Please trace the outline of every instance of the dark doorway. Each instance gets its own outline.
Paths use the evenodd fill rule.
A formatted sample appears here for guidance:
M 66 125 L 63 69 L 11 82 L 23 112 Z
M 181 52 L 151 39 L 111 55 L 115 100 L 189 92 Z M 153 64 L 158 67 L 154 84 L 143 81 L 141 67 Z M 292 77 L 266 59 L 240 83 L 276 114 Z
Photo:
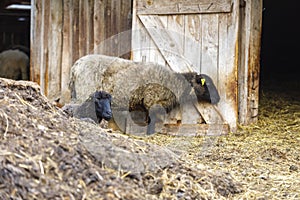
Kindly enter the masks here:
M 300 7 L 299 1 L 295 0 L 280 1 L 268 0 L 264 0 L 263 20 L 262 29 L 261 63 L 261 81 L 262 85 L 267 82 L 271 81 L 275 83 L 279 84 L 283 81 L 299 81 L 299 72 L 300 64 L 299 60 L 300 46 L 300 32 L 298 18 Z
M 0 52 L 7 49 L 11 48 L 13 46 L 20 46 L 25 47 L 29 50 L 30 44 L 30 12 L 31 14 L 30 7 L 30 0 L 1 0 L 0 3 Z

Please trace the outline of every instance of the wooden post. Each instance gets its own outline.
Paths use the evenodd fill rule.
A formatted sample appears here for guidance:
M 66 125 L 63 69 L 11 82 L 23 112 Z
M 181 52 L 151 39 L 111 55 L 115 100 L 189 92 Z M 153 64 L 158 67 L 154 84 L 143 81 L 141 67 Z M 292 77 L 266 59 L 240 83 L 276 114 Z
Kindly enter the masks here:
M 261 34 L 262 18 L 262 1 L 258 0 L 246 0 L 240 5 L 241 10 L 240 17 L 240 36 L 239 65 L 239 72 L 238 76 L 239 86 L 239 122 L 244 125 L 257 121 L 258 110 L 259 88 L 260 57 Z

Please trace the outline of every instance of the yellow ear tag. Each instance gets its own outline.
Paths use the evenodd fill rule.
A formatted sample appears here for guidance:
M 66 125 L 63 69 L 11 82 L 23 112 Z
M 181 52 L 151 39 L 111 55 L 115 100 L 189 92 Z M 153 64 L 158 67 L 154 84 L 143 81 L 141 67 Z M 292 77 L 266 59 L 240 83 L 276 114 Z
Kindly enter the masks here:
M 201 78 L 201 83 L 203 87 L 205 83 L 205 79 L 203 78 Z

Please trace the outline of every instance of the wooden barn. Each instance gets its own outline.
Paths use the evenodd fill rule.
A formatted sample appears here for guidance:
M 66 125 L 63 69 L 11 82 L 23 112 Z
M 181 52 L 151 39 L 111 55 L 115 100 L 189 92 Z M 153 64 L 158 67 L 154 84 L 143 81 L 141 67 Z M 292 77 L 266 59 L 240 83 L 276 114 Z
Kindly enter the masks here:
M 187 108 L 193 119 L 188 119 L 184 124 L 196 126 L 193 121 L 199 117 L 203 117 L 207 124 L 219 123 L 227 127 L 223 131 L 235 131 L 238 123 L 243 124 L 251 123 L 257 120 L 259 93 L 260 52 L 262 15 L 262 0 L 256 0 L 108 0 L 31 0 L 30 27 L 30 34 L 12 34 L 8 36 L 7 31 L 1 28 L 1 41 L 5 37 L 19 38 L 24 44 L 29 46 L 26 38 L 30 36 L 31 62 L 31 80 L 39 83 L 43 92 L 52 100 L 58 100 L 62 103 L 70 102 L 70 91 L 68 87 L 70 75 L 70 69 L 76 60 L 88 54 L 101 54 L 129 59 L 141 62 L 154 62 L 168 67 L 177 72 L 194 71 L 200 73 L 208 74 L 214 81 L 220 94 L 221 100 L 216 106 L 196 105 L 192 108 Z M 5 0 L 6 4 L 1 4 L 1 17 L 14 15 L 2 11 L 10 3 L 18 3 L 27 4 L 30 0 Z M 28 13 L 20 14 L 28 17 Z M 218 120 L 214 120 L 216 115 Z

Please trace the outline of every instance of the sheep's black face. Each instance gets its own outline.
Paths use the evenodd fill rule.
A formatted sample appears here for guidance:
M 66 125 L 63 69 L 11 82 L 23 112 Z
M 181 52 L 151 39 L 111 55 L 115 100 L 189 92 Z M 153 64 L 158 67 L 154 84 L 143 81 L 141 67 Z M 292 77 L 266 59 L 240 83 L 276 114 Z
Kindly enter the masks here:
M 102 91 L 96 91 L 94 95 L 95 109 L 97 118 L 100 123 L 102 119 L 105 119 L 107 121 L 111 119 L 112 118 L 111 103 L 112 98 L 110 94 L 106 92 Z
M 196 75 L 195 80 L 196 78 L 196 84 L 194 84 L 192 85 L 195 91 L 197 97 L 200 102 L 202 100 L 207 101 L 213 104 L 217 104 L 219 102 L 220 98 L 219 94 L 214 84 L 212 79 L 208 76 L 204 74 L 199 74 L 201 75 Z

